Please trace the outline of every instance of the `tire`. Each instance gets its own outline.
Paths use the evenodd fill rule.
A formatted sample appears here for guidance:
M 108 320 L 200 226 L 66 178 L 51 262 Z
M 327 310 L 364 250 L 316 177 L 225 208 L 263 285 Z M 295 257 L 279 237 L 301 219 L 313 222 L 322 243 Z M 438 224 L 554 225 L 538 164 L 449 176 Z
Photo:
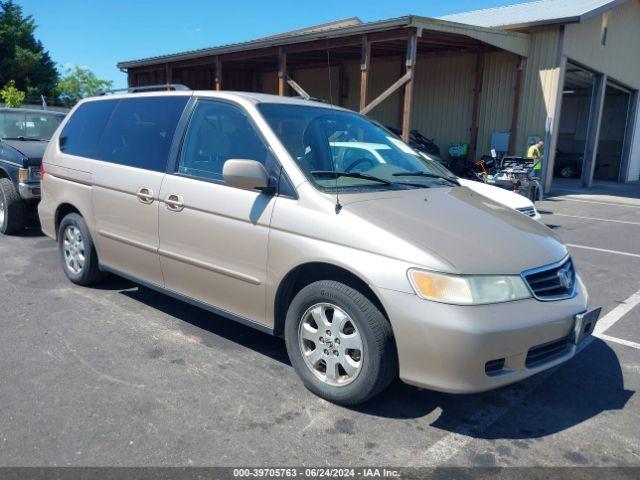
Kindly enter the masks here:
M 576 176 L 575 171 L 573 167 L 565 167 L 561 169 L 560 174 L 562 178 L 572 178 Z
M 363 403 L 383 391 L 398 374 L 398 360 L 391 325 L 377 307 L 362 293 L 340 282 L 324 280 L 315 282 L 305 287 L 295 296 L 288 309 L 285 324 L 285 340 L 290 361 L 306 387 L 315 394 L 333 403 L 348 406 Z M 315 318 L 323 310 L 325 318 L 332 321 L 323 325 L 327 338 L 320 338 L 322 331 Z M 327 371 L 328 366 L 337 364 L 335 379 Z M 306 336 L 313 336 L 313 341 L 302 340 L 303 329 Z M 341 333 L 339 323 L 332 322 L 339 319 L 344 328 Z M 346 347 L 355 345 L 360 341 L 360 349 Z M 357 371 L 349 375 L 343 364 L 351 371 Z M 319 328 L 313 333 L 313 324 Z M 316 367 L 311 366 L 317 360 Z
M 76 213 L 70 213 L 63 218 L 58 229 L 58 242 L 61 261 L 64 272 L 71 282 L 78 285 L 87 286 L 95 283 L 103 279 L 105 275 L 99 268 L 99 263 L 97 253 L 88 228 L 82 216 Z M 70 257 L 74 257 L 75 262 L 68 263 L 67 250 L 71 253 Z M 74 252 L 80 253 L 80 256 L 73 256 Z M 68 250 L 71 246 L 72 250 Z M 72 241 L 69 242 L 70 237 Z
M 7 178 L 0 178 L 0 232 L 6 235 L 12 235 L 20 233 L 24 230 L 26 223 L 26 215 L 27 211 L 25 203 L 16 190 L 11 180 Z

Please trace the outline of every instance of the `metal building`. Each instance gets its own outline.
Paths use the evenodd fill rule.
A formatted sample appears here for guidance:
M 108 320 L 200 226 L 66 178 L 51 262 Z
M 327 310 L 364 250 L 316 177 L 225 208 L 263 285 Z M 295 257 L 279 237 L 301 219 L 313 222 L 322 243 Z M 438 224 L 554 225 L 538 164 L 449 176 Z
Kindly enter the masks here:
M 594 177 L 622 181 L 638 180 L 640 173 L 640 128 L 637 104 L 640 85 L 640 65 L 634 51 L 640 43 L 640 0 L 544 0 L 536 2 L 452 15 L 439 19 L 411 16 L 367 23 L 352 18 L 246 42 L 118 63 L 118 67 L 127 72 L 130 86 L 164 83 L 183 83 L 194 89 L 221 89 L 254 91 L 286 95 L 308 94 L 370 115 L 383 124 L 400 128 L 406 138 L 411 128 L 419 130 L 446 151 L 450 144 L 469 143 L 469 155 L 476 157 L 489 152 L 494 138 L 507 138 L 502 150 L 523 155 L 534 138 L 546 138 L 544 169 L 545 189 L 550 190 L 554 174 L 581 176 L 583 186 L 591 186 Z M 574 167 L 571 173 L 564 163 Z

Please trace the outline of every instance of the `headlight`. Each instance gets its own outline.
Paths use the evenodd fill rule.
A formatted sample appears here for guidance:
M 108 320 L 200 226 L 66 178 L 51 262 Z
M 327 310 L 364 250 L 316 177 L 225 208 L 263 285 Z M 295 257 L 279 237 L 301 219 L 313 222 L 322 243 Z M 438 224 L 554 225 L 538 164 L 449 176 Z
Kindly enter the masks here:
M 40 181 L 40 176 L 39 167 L 29 167 L 26 169 L 23 168 L 19 169 L 19 183 L 23 183 L 31 181 Z
M 442 303 L 461 305 L 472 305 L 498 303 L 530 298 L 531 294 L 521 276 L 487 275 L 463 276 L 438 273 L 414 269 L 410 269 L 409 278 L 414 289 L 419 296 L 425 299 Z

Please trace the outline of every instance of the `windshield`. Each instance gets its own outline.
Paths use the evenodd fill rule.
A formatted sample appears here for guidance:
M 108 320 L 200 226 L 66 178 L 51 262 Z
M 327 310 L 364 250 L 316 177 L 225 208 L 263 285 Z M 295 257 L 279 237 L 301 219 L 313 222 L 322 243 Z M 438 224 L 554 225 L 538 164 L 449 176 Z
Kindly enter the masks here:
M 21 139 L 44 140 L 48 142 L 65 115 L 58 115 L 41 112 L 7 111 L 0 111 L 0 138 L 5 139 Z
M 370 189 L 423 188 L 445 186 L 451 186 L 451 180 L 439 178 L 444 175 L 421 157 L 417 152 L 384 128 L 356 113 L 320 107 L 264 103 L 257 106 L 275 133 L 310 181 L 321 190 L 344 189 Z

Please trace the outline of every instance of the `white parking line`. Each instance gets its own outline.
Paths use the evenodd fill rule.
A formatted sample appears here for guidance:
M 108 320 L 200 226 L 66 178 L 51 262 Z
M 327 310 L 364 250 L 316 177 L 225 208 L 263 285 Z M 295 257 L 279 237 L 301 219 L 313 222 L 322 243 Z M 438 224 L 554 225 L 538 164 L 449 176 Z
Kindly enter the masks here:
M 640 222 L 627 221 L 623 220 L 606 219 L 591 217 L 571 215 L 556 213 L 551 213 L 552 216 L 557 216 L 573 218 L 589 220 L 606 222 L 626 224 L 635 225 L 640 226 Z
M 581 245 L 571 244 L 567 244 L 567 246 L 574 248 L 589 250 L 607 253 L 640 258 L 640 254 L 625 252 L 600 248 Z
M 603 333 L 610 328 L 625 315 L 640 303 L 640 289 L 599 320 L 593 333 L 597 335 Z
M 614 337 L 604 334 L 598 334 L 597 337 L 603 340 L 611 342 L 616 343 L 630 347 L 640 350 L 640 343 L 638 343 Z
M 534 390 L 543 383 L 557 371 L 558 367 L 540 373 L 526 382 L 526 388 L 506 390 L 500 397 L 506 401 L 504 406 L 480 410 L 468 420 L 456 428 L 457 432 L 451 432 L 439 440 L 426 450 L 426 456 L 424 460 L 427 466 L 441 466 L 450 460 L 462 450 L 477 436 L 488 428 L 505 414 L 518 405 Z M 592 343 L 596 337 L 640 349 L 640 344 L 609 336 L 602 333 L 612 326 L 634 307 L 640 303 L 640 289 L 606 315 L 600 319 L 593 334 L 585 339 L 577 348 L 576 355 Z

